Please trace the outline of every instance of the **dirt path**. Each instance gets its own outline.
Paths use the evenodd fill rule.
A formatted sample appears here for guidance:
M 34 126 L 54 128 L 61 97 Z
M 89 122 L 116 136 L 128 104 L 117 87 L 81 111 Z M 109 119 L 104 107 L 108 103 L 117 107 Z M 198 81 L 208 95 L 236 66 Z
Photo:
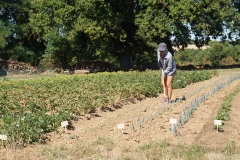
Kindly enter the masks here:
M 111 139 L 115 145 L 114 149 L 109 151 L 102 146 L 96 146 L 103 155 L 120 155 L 135 151 L 138 147 L 151 141 L 166 140 L 170 141 L 173 144 L 179 144 L 188 145 L 200 143 L 209 147 L 216 148 L 226 145 L 233 140 L 236 144 L 240 144 L 240 127 L 237 123 L 239 118 L 240 108 L 239 109 L 240 102 L 239 100 L 240 94 L 236 95 L 232 103 L 231 120 L 226 122 L 223 128 L 224 132 L 218 132 L 213 129 L 213 121 L 225 97 L 231 93 L 240 83 L 239 79 L 232 82 L 221 89 L 212 95 L 210 95 L 216 87 L 227 83 L 232 76 L 239 74 L 238 70 L 231 70 L 231 72 L 225 72 L 216 77 L 206 81 L 192 84 L 183 89 L 175 89 L 173 93 L 173 99 L 186 97 L 186 101 L 177 102 L 169 105 L 161 103 L 160 100 L 163 95 L 159 95 L 159 97 L 153 98 L 132 99 L 129 101 L 124 101 L 116 103 L 115 108 L 113 106 L 104 112 L 100 111 L 90 115 L 86 115 L 77 121 L 73 121 L 74 130 L 68 130 L 66 135 L 63 128 L 59 128 L 60 134 L 52 133 L 48 135 L 51 141 L 47 143 L 50 146 L 56 146 L 63 145 L 70 147 L 82 143 L 89 143 L 96 140 L 100 137 L 103 137 Z M 170 118 L 179 119 L 180 115 L 189 108 L 189 106 L 205 95 L 209 95 L 208 99 L 201 103 L 193 113 L 185 124 L 180 126 L 175 134 L 170 130 L 171 126 L 170 122 Z M 29 146 L 19 152 L 13 157 L 19 157 L 23 156 L 28 157 L 31 153 L 31 157 L 38 156 L 40 155 L 34 151 L 35 147 Z M 118 129 L 117 124 L 124 124 L 123 130 Z M 79 137 L 77 138 L 70 138 L 72 137 Z

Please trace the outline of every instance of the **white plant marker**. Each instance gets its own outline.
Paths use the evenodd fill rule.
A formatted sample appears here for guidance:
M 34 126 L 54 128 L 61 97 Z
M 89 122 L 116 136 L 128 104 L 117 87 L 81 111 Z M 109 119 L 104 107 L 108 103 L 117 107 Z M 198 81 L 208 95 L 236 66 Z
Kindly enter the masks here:
M 123 134 L 123 130 L 125 126 L 122 122 L 122 124 L 117 124 L 117 128 L 122 131 L 122 135 Z
M 0 135 L 0 139 L 3 140 L 7 140 L 7 136 L 5 135 Z
M 217 132 L 218 130 L 218 126 L 221 125 L 222 125 L 222 121 L 220 120 L 214 120 L 214 124 L 217 125 Z
M 61 126 L 64 127 L 66 127 L 68 125 L 68 121 L 63 121 L 62 123 L 61 121 Z
M 66 128 L 68 124 L 68 121 L 63 121 L 62 123 L 61 121 L 61 125 L 64 129 L 65 128 L 66 139 L 67 137 L 68 139 L 67 134 L 67 129 Z
M 170 118 L 170 123 L 172 124 L 171 129 L 171 130 L 173 134 L 174 126 L 177 122 L 177 119 Z

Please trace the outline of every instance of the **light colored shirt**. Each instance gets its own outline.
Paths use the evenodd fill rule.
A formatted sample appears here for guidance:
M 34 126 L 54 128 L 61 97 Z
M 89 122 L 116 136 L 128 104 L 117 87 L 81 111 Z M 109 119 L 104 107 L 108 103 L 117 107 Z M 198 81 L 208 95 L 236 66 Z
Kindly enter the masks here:
M 176 74 L 176 66 L 173 59 L 172 54 L 168 51 L 166 51 L 164 58 L 165 59 L 161 59 L 160 54 L 160 53 L 161 52 L 157 51 L 158 62 L 158 66 L 159 66 L 163 73 L 161 74 L 168 76 L 172 76 Z

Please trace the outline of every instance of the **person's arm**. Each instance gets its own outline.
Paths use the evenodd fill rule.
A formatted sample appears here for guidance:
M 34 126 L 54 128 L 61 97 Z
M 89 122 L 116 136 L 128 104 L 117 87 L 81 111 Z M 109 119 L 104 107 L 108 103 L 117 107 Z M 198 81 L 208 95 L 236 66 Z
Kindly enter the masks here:
M 162 69 L 163 69 L 162 63 L 161 63 L 159 59 L 158 64 L 159 68 Z
M 158 64 L 159 68 L 162 69 L 163 67 L 161 62 L 160 61 L 160 54 L 158 50 L 157 52 Z
M 168 55 L 167 58 L 167 67 L 164 71 L 165 76 L 166 75 L 172 70 L 173 66 L 173 60 L 171 55 Z M 169 54 L 169 53 L 168 52 L 168 54 Z

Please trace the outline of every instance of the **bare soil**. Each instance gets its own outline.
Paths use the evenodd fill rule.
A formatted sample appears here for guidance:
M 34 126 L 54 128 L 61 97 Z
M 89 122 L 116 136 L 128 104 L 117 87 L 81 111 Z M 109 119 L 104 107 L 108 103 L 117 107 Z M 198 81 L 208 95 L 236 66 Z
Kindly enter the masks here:
M 231 76 L 239 74 L 240 69 L 222 70 L 218 76 L 202 82 L 192 84 L 182 89 L 175 89 L 173 92 L 173 100 L 185 96 L 186 100 L 170 104 L 161 104 L 162 94 L 157 97 L 149 98 L 141 97 L 137 99 L 133 98 L 124 101 L 116 102 L 114 106 L 108 107 L 105 111 L 101 111 L 80 117 L 80 119 L 73 121 L 71 126 L 65 132 L 65 128 L 59 127 L 59 133 L 51 133 L 47 134 L 49 141 L 44 145 L 53 146 L 63 145 L 67 147 L 73 147 L 78 144 L 83 143 L 90 143 L 97 140 L 100 137 L 105 137 L 111 139 L 115 147 L 111 150 L 106 149 L 103 145 L 96 146 L 105 156 L 114 155 L 121 155 L 128 154 L 132 152 L 136 152 L 137 148 L 149 142 L 156 141 L 167 140 L 173 145 L 181 144 L 185 146 L 196 145 L 200 145 L 215 149 L 222 149 L 232 142 L 238 145 L 240 144 L 240 125 L 237 124 L 240 117 L 240 92 L 236 95 L 231 103 L 230 120 L 226 122 L 219 132 L 213 128 L 214 119 L 222 105 L 224 98 L 234 91 L 240 83 L 240 80 L 235 80 L 218 91 L 200 104 L 190 117 L 186 123 L 180 126 L 174 135 L 171 128 L 170 118 L 177 119 L 191 104 L 202 96 L 211 93 L 216 86 L 227 82 Z M 45 159 L 38 156 L 38 150 L 40 145 L 36 144 L 34 145 L 29 145 L 22 149 L 13 151 L 12 156 L 4 149 L 0 150 L 0 155 L 0 159 L 23 159 L 30 156 L 33 159 Z M 208 159 L 220 159 L 222 155 L 210 155 L 206 155 Z M 125 124 L 123 129 L 118 128 L 117 124 Z M 7 156 L 11 158 L 6 158 Z

